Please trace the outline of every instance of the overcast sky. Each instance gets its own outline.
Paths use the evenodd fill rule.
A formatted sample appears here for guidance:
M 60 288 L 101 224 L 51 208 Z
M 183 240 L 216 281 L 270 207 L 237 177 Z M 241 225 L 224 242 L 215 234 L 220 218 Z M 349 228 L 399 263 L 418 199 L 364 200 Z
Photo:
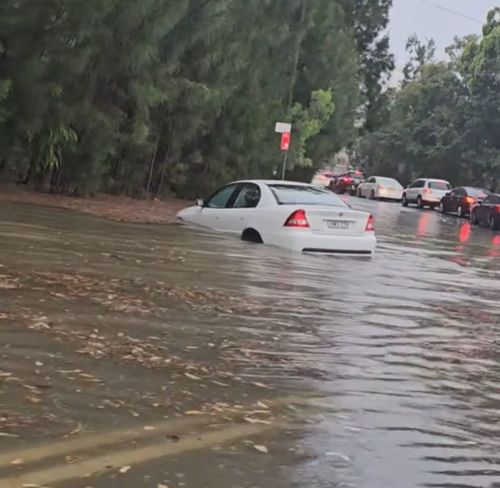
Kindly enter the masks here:
M 439 57 L 444 57 L 444 48 L 451 44 L 455 36 L 461 36 L 473 33 L 480 33 L 488 11 L 495 7 L 500 5 L 500 0 L 393 0 L 390 30 L 392 50 L 396 56 L 396 62 L 399 69 L 406 62 L 405 47 L 406 41 L 410 34 L 416 33 L 420 39 L 433 38 L 437 43 Z

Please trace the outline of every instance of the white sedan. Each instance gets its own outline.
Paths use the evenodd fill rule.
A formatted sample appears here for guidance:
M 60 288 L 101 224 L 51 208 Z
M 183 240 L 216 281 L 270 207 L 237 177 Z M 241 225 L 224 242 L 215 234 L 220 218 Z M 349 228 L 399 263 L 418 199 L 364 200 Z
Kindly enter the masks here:
M 366 256 L 370 256 L 375 252 L 376 242 L 373 217 L 369 213 L 354 210 L 338 196 L 329 191 L 308 184 L 282 181 L 249 180 L 231 183 L 220 189 L 205 201 L 199 200 L 196 205 L 179 212 L 177 219 L 239 236 L 244 240 L 272 245 L 300 252 Z
M 359 197 L 369 198 L 373 200 L 378 199 L 384 199 L 401 201 L 404 190 L 402 186 L 396 179 L 376 176 L 372 176 L 358 186 L 357 195 Z

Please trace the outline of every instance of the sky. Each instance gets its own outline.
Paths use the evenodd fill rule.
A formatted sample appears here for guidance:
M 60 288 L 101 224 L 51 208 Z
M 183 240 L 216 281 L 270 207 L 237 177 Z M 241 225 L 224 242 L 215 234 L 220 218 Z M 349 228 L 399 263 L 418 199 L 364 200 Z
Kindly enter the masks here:
M 393 0 L 393 7 L 391 13 L 390 35 L 391 39 L 391 48 L 396 57 L 396 63 L 399 70 L 405 63 L 407 58 L 405 52 L 405 45 L 409 36 L 414 33 L 422 40 L 433 38 L 436 42 L 438 50 L 436 55 L 440 58 L 445 58 L 444 49 L 452 43 L 455 36 L 461 36 L 474 33 L 480 34 L 484 21 L 489 10 L 500 5 L 500 0 Z

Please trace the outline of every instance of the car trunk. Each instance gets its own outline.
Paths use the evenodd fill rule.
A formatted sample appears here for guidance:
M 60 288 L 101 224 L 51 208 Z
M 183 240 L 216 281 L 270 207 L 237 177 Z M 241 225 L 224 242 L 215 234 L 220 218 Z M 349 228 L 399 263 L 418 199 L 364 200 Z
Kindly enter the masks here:
M 338 235 L 344 235 L 361 234 L 365 231 L 369 215 L 366 213 L 357 211 L 347 208 L 322 207 L 315 209 L 307 208 L 306 213 L 311 231 L 325 234 Z

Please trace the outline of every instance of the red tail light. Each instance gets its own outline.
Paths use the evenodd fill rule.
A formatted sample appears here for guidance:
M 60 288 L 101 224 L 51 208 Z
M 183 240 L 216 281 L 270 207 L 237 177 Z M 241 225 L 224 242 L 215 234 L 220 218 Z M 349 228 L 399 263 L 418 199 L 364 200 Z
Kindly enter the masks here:
M 426 187 L 423 191 L 424 195 L 425 194 L 431 193 L 431 189 L 427 188 Z
M 476 200 L 474 200 L 476 199 L 470 196 L 466 196 L 468 197 L 465 197 L 465 202 L 470 205 L 474 204 Z
M 496 208 L 496 210 L 499 214 L 500 212 L 500 205 L 497 205 Z
M 375 230 L 375 224 L 374 217 L 371 215 L 370 215 L 367 222 L 366 226 L 365 231 L 370 232 L 374 232 Z
M 352 184 L 354 180 L 350 177 L 342 177 L 341 180 L 342 183 L 348 185 L 348 184 Z
M 310 227 L 305 210 L 296 210 L 290 215 L 284 225 L 285 227 L 300 228 L 308 228 Z
M 384 185 L 383 184 L 379 184 L 379 189 L 384 189 Z

